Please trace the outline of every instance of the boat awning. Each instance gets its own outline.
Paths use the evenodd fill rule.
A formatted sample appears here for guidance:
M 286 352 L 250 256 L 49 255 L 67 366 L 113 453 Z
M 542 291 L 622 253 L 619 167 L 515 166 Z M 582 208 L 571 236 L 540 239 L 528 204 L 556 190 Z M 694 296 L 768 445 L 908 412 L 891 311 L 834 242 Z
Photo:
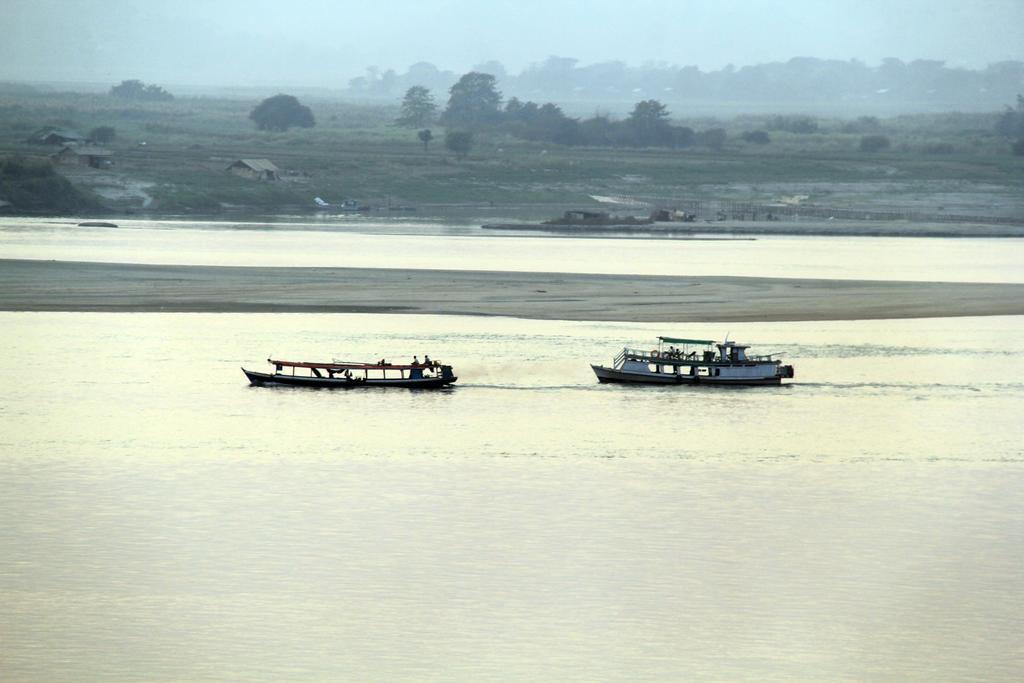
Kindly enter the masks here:
M 677 338 L 660 336 L 657 338 L 663 342 L 675 344 L 686 344 L 709 345 L 716 343 L 712 340 L 704 340 Z
M 382 365 L 378 363 L 312 362 L 300 362 L 272 359 L 267 359 L 267 363 L 285 367 L 312 368 L 334 370 L 354 369 L 363 370 L 380 369 L 391 370 L 429 369 L 431 367 L 423 363 L 417 365 L 407 364 L 393 364 L 389 362 Z

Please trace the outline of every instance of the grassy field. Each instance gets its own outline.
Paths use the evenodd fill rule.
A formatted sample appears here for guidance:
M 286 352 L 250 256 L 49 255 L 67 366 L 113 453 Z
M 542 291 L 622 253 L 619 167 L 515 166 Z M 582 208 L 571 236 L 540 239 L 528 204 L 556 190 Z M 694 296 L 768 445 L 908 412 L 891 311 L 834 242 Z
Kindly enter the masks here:
M 850 122 L 818 118 L 819 132 L 804 135 L 770 130 L 769 145 L 746 144 L 739 135 L 765 126 L 769 117 L 676 120 L 697 130 L 724 127 L 729 137 L 723 149 L 644 149 L 572 148 L 522 141 L 500 133 L 480 133 L 468 159 L 459 161 L 442 147 L 443 129 L 434 127 L 435 140 L 426 152 L 413 131 L 392 126 L 397 108 L 323 100 L 306 100 L 317 118 L 317 127 L 278 133 L 258 132 L 247 117 L 255 101 L 199 98 L 157 103 L 129 103 L 103 95 L 0 95 L 0 155 L 42 157 L 55 150 L 25 143 L 30 134 L 44 125 L 70 127 L 84 134 L 96 126 L 114 126 L 116 166 L 110 171 L 72 167 L 59 169 L 77 186 L 98 195 L 113 211 L 140 210 L 157 213 L 206 213 L 244 209 L 262 212 L 312 210 L 314 195 L 334 201 L 349 197 L 373 205 L 413 205 L 428 213 L 431 206 L 459 204 L 594 206 L 590 194 L 632 197 L 663 204 L 687 200 L 773 201 L 781 196 L 808 195 L 808 202 L 829 206 L 905 206 L 1024 217 L 1024 158 L 1011 156 L 1008 143 L 991 133 L 994 115 L 919 115 L 880 120 L 877 132 L 891 139 L 891 149 L 876 154 L 859 151 L 860 133 L 844 132 Z M 270 158 L 283 172 L 280 182 L 260 182 L 235 177 L 224 170 L 235 158 Z

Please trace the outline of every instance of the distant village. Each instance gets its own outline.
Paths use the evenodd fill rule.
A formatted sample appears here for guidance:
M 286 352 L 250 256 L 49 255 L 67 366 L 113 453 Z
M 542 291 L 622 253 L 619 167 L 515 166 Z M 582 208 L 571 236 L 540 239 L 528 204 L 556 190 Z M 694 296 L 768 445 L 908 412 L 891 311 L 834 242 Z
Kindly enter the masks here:
M 33 134 L 27 141 L 31 144 L 42 145 L 58 148 L 48 156 L 54 163 L 71 166 L 81 166 L 99 169 L 112 169 L 115 163 L 113 151 L 102 146 L 98 141 L 73 130 L 46 127 Z M 275 181 L 280 179 L 281 171 L 274 163 L 264 158 L 247 158 L 235 160 L 225 167 L 226 171 L 243 178 L 262 181 Z

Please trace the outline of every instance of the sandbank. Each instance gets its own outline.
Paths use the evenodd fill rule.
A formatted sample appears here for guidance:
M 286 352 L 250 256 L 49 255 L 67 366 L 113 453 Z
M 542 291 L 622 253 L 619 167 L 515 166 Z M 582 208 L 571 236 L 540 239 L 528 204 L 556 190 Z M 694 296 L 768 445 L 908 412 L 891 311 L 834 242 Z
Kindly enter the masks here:
M 968 316 L 1024 314 L 1024 284 L 951 283 L 739 277 L 682 277 L 509 272 L 331 268 L 205 267 L 18 260 L 0 260 L 0 311 L 352 312 L 490 315 L 543 319 L 649 322 L 817 320 Z

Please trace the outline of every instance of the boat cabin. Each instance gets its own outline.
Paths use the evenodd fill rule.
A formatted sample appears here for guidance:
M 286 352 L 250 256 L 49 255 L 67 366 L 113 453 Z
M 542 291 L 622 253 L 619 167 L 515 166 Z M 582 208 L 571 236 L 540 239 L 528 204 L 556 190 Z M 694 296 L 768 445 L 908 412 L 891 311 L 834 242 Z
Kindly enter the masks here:
M 719 360 L 722 362 L 744 362 L 748 360 L 746 356 L 746 350 L 750 347 L 747 345 L 738 345 L 733 342 L 726 342 L 716 345 L 719 351 Z
M 268 359 L 268 362 L 273 364 L 277 375 L 305 376 L 332 379 L 345 379 L 351 381 L 382 380 L 414 380 L 430 378 L 450 377 L 452 373 L 451 366 L 432 361 L 428 363 L 394 364 L 383 359 L 376 363 L 351 363 L 343 362 L 321 363 L 298 362 Z

